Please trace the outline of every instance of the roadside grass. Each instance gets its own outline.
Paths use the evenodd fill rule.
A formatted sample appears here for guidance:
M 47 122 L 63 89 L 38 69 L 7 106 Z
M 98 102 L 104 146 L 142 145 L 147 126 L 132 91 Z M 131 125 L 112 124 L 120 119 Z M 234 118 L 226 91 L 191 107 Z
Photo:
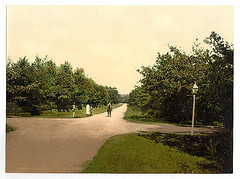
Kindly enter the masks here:
M 156 143 L 153 141 L 142 137 L 135 134 L 128 134 L 126 135 L 120 135 L 112 137 L 106 141 L 104 145 L 100 148 L 97 154 L 90 163 L 89 160 L 83 169 L 81 173 L 215 173 L 215 172 L 202 167 L 204 165 L 210 165 L 212 162 L 202 157 L 191 156 L 178 150 L 165 145 L 161 143 Z
M 191 127 L 192 125 L 193 124 L 179 124 L 171 122 L 167 122 L 165 117 L 160 118 L 156 118 L 144 115 L 139 109 L 133 107 L 128 105 L 127 108 L 127 110 L 125 114 L 124 119 L 130 121 L 130 122 L 143 123 L 156 123 L 154 124 L 161 123 L 165 123 L 174 125 L 184 127 Z M 197 127 L 199 127 L 222 128 L 222 124 L 218 123 L 215 122 L 214 126 L 205 125 L 201 124 L 197 124 L 198 123 L 196 121 L 194 126 Z
M 16 129 L 6 124 L 6 131 L 7 133 L 15 130 Z
M 48 118 L 72 118 L 73 116 L 72 110 L 67 111 L 63 112 L 58 112 L 57 109 L 53 109 L 51 110 L 46 111 L 42 111 L 41 110 L 40 115 L 36 116 L 31 116 L 30 113 L 18 113 L 14 114 L 8 113 L 7 116 L 12 116 L 27 117 L 31 117 Z M 74 118 L 80 118 L 87 117 L 86 112 L 86 108 L 84 107 L 80 110 L 76 108 L 75 110 L 75 114 Z M 101 106 L 103 107 L 99 107 L 93 108 L 93 115 L 102 113 L 106 112 L 106 106 Z M 112 107 L 114 109 L 119 107 L 124 104 L 120 103 L 118 104 L 113 104 Z
M 192 156 L 203 157 L 211 161 L 210 165 L 203 164 L 202 167 L 210 169 L 219 173 L 233 173 L 233 136 L 231 131 L 225 130 L 226 131 L 216 132 L 211 134 L 191 135 L 176 134 L 156 132 L 152 133 L 140 134 L 138 135 L 140 136 L 153 141 L 156 143 L 161 143 L 168 146 L 179 150 Z
M 164 123 L 165 119 L 166 118 L 158 119 L 150 117 L 149 117 L 145 115 L 139 110 L 128 105 L 127 108 L 127 110 L 125 114 L 124 119 L 130 121 L 130 122 L 145 123 Z

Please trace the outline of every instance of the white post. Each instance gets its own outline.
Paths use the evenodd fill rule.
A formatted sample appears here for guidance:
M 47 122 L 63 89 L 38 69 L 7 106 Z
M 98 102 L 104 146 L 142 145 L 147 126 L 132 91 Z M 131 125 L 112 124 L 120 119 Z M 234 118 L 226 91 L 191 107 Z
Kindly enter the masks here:
M 192 126 L 191 135 L 193 135 L 194 126 L 194 122 L 195 110 L 195 94 L 193 94 L 193 107 L 192 120 Z

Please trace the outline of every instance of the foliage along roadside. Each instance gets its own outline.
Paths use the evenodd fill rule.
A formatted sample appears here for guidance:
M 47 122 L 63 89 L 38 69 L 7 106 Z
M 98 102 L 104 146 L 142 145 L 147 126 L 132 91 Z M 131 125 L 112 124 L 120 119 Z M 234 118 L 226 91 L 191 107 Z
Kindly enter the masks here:
M 70 111 L 74 103 L 79 110 L 87 104 L 89 104 L 94 107 L 103 106 L 107 105 L 109 101 L 114 104 L 119 102 L 119 94 L 117 88 L 104 86 L 95 83 L 94 80 L 86 76 L 83 68 L 76 68 L 74 71 L 70 63 L 66 62 L 57 66 L 53 61 L 48 59 L 48 57 L 42 58 L 36 56 L 35 61 L 31 64 L 26 57 L 20 59 L 15 63 L 10 59 L 8 59 L 6 67 L 6 83 L 7 103 L 6 108 L 8 113 L 14 113 L 27 112 L 33 115 L 39 115 L 41 111 L 56 109 L 59 111 Z
M 147 115 L 140 110 L 140 109 L 135 107 L 131 105 L 128 105 L 127 108 L 127 110 L 123 119 L 127 120 L 131 122 L 142 123 L 148 123 L 150 124 L 155 123 L 155 124 L 159 123 L 163 123 L 172 124 L 178 126 L 186 127 L 190 127 L 193 125 L 189 123 L 176 123 L 167 121 L 166 118 L 162 117 L 163 118 L 157 118 L 153 116 Z M 193 126 L 198 127 L 203 127 L 220 128 L 218 129 L 223 128 L 222 124 L 220 123 L 214 123 L 214 125 L 204 125 L 200 123 L 198 123 Z
M 35 116 L 31 116 L 31 114 L 29 113 L 10 113 L 9 112 L 8 117 L 14 116 L 23 117 L 31 117 L 48 118 L 72 118 L 73 114 L 72 111 L 64 112 L 59 112 L 55 109 L 52 110 L 44 111 L 42 111 L 41 110 L 40 115 Z M 81 110 L 77 109 L 75 110 L 75 114 L 74 118 L 82 118 L 87 117 L 86 113 L 86 109 L 84 106 Z M 94 115 L 106 112 L 106 107 L 104 106 L 100 107 L 93 108 L 93 115 Z M 119 107 L 124 104 L 120 103 L 117 103 L 119 104 L 113 104 L 112 107 L 114 109 Z
M 192 52 L 187 54 L 179 48 L 170 46 L 169 49 L 170 51 L 165 54 L 158 53 L 156 62 L 151 68 L 150 66 L 146 67 L 142 66 L 138 71 L 142 76 L 141 83 L 129 94 L 129 103 L 130 105 L 140 109 L 145 115 L 153 117 L 161 121 L 164 117 L 167 122 L 181 124 L 190 124 L 192 116 L 192 96 L 191 98 L 193 84 L 196 81 L 199 88 L 196 100 L 196 120 L 197 124 L 212 125 L 217 123 L 227 128 L 232 129 L 233 125 L 233 58 L 234 50 L 233 46 L 227 42 L 219 35 L 215 32 L 212 32 L 210 36 L 205 39 L 204 42 L 210 45 L 210 49 L 204 49 L 197 40 L 192 47 Z

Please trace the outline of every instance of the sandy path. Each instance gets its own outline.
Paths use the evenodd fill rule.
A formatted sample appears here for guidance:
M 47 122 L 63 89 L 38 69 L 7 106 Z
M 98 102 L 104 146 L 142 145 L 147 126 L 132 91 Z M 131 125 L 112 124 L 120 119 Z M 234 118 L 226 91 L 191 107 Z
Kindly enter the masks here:
M 106 113 L 96 115 L 87 118 L 69 119 L 30 118 L 7 118 L 8 125 L 18 127 L 16 131 L 8 133 L 6 139 L 6 172 L 11 173 L 73 173 L 80 172 L 85 161 L 90 160 L 94 157 L 101 146 L 109 137 L 120 134 L 130 133 L 144 131 L 179 132 L 189 132 L 192 128 L 184 127 L 180 127 L 167 124 L 160 124 L 156 125 L 150 124 L 132 123 L 122 119 L 126 110 L 127 104 L 113 110 L 112 117 L 106 117 Z M 212 130 L 211 129 L 195 128 L 195 131 L 207 132 Z

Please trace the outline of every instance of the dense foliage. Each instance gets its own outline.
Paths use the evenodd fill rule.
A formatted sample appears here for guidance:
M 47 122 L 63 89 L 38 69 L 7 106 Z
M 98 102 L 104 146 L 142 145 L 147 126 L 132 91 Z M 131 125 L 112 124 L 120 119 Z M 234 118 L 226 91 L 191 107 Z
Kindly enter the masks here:
M 160 119 L 165 118 L 168 122 L 183 123 L 191 123 L 192 107 L 192 88 L 195 81 L 197 82 L 199 89 L 196 99 L 196 113 L 197 123 L 202 124 L 222 124 L 228 128 L 232 128 L 233 118 L 233 54 L 234 50 L 233 45 L 231 45 L 216 33 L 212 32 L 210 36 L 203 41 L 210 45 L 210 49 L 204 49 L 197 40 L 192 47 L 192 52 L 188 54 L 176 47 L 169 47 L 170 51 L 162 55 L 159 52 L 154 66 L 143 67 L 137 71 L 142 75 L 141 85 L 136 87 L 130 94 L 129 101 L 130 105 L 140 109 L 146 114 Z
M 39 115 L 41 111 L 55 108 L 59 111 L 72 109 L 72 105 L 75 104 L 77 108 L 81 109 L 83 105 L 89 104 L 94 107 L 106 105 L 109 102 L 114 103 L 118 103 L 119 94 L 117 89 L 115 88 L 103 86 L 96 83 L 85 75 L 84 70 L 80 68 L 73 70 L 70 63 L 66 62 L 58 66 L 51 60 L 46 57 L 42 59 L 37 56 L 34 62 L 30 63 L 26 57 L 20 59 L 15 63 L 8 59 L 6 70 L 7 113 L 28 112 L 32 115 Z

